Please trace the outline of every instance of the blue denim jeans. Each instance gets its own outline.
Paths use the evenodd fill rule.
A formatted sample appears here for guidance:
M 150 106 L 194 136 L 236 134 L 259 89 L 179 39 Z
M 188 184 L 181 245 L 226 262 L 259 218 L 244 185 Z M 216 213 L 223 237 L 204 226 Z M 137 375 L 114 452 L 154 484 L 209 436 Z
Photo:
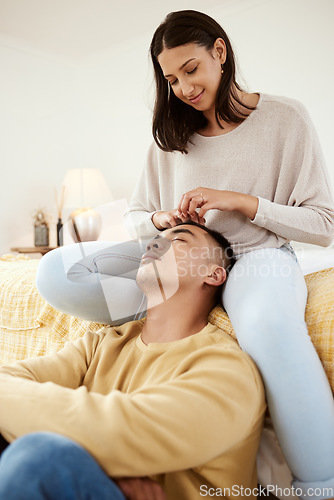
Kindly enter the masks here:
M 124 496 L 118 487 L 106 474 L 90 454 L 74 441 L 57 434 L 46 432 L 40 432 L 26 435 L 16 440 L 3 451 L 0 460 L 0 499 L 5 500 L 125 500 Z

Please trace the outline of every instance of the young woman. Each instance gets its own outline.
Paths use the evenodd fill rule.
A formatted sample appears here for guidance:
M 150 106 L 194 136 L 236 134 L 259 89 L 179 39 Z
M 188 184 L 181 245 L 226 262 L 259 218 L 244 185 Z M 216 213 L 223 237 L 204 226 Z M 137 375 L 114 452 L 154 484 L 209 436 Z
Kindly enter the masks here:
M 231 243 L 238 260 L 228 277 L 222 299 L 241 346 L 255 360 L 264 380 L 269 408 L 281 446 L 294 477 L 294 487 L 303 488 L 303 499 L 312 498 L 311 488 L 334 487 L 334 404 L 331 390 L 319 359 L 308 336 L 304 317 L 308 289 L 289 240 L 329 246 L 334 234 L 334 211 L 329 182 L 316 133 L 306 110 L 298 101 L 259 93 L 251 94 L 243 91 L 236 81 L 234 54 L 227 35 L 217 22 L 204 14 L 192 10 L 170 13 L 155 33 L 150 47 L 156 82 L 156 99 L 153 120 L 154 142 L 150 149 L 146 166 L 132 199 L 126 219 L 140 238 L 150 237 L 165 228 L 186 220 L 203 222 L 222 233 Z M 141 298 L 132 285 L 140 253 L 139 244 L 132 242 L 120 246 L 114 251 L 103 249 L 71 267 L 69 273 L 60 272 L 60 259 L 74 261 L 70 256 L 73 246 L 49 253 L 42 260 L 38 277 L 38 287 L 49 302 L 62 310 L 93 320 L 117 323 L 116 310 L 122 306 L 122 319 L 132 318 L 140 306 Z M 106 300 L 102 298 L 103 280 L 108 274 L 119 280 L 104 289 Z

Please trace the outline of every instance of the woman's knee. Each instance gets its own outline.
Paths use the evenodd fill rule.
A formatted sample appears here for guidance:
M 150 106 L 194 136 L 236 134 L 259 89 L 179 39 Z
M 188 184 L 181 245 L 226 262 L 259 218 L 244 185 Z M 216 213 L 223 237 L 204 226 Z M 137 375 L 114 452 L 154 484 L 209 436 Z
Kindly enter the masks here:
M 75 252 L 78 252 L 77 248 L 73 249 L 71 245 L 64 252 L 62 247 L 46 254 L 42 259 L 38 267 L 36 279 L 36 285 L 39 292 L 50 305 L 56 309 L 65 313 L 87 320 L 110 324 L 112 320 L 105 299 L 101 283 L 97 274 L 89 272 L 86 268 L 82 267 L 82 274 L 81 278 L 75 281 L 68 278 L 68 271 L 78 257 Z
M 87 251 L 87 257 L 80 260 L 80 254 L 81 244 L 71 245 L 54 250 L 43 257 L 37 270 L 36 284 L 39 291 L 48 303 L 56 309 L 65 313 L 90 321 L 117 325 L 133 319 L 141 304 L 143 297 L 142 293 L 138 288 L 134 279 L 130 279 L 139 261 L 136 255 L 139 253 L 139 247 L 135 243 L 122 246 L 112 247 L 117 254 L 117 258 L 111 258 L 109 250 L 106 250 L 107 242 L 100 242 L 100 251 L 92 254 L 93 246 L 86 246 L 92 242 L 87 242 L 82 251 Z M 101 265 L 96 270 L 94 262 L 97 256 Z M 129 255 L 122 254 L 120 250 L 128 251 Z M 101 274 L 101 270 L 107 272 L 107 274 Z

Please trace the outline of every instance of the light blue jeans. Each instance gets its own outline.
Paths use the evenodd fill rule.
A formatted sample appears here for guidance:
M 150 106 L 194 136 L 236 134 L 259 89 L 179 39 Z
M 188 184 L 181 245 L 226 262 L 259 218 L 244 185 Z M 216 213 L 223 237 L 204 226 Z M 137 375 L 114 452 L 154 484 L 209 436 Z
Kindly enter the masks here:
M 26 435 L 16 440 L 4 450 L 0 459 L 0 499 L 5 500 L 125 500 L 124 495 L 115 483 L 106 474 L 90 454 L 74 441 L 57 434 L 45 432 L 40 432 Z
M 292 247 L 287 244 L 279 249 L 270 248 L 257 250 L 239 256 L 226 282 L 222 297 L 223 304 L 230 318 L 240 345 L 253 358 L 261 373 L 265 386 L 269 408 L 281 447 L 294 477 L 294 486 L 303 489 L 303 498 L 307 500 L 315 497 L 308 493 L 308 488 L 334 487 L 334 401 L 330 386 L 318 356 L 308 335 L 304 317 L 307 297 L 306 284 Z M 37 287 L 48 302 L 58 309 L 81 318 L 109 324 L 119 324 L 125 321 L 145 314 L 145 305 L 142 294 L 134 282 L 145 243 L 129 242 L 111 246 L 105 241 L 63 247 L 49 253 L 42 258 L 37 275 Z M 332 498 L 329 494 L 317 498 Z
M 293 486 L 304 491 L 302 498 L 332 498 L 334 491 L 334 403 L 332 391 L 318 356 L 308 334 L 304 317 L 307 298 L 307 286 L 291 245 L 287 244 L 279 249 L 270 248 L 253 251 L 238 257 L 237 261 L 230 274 L 223 292 L 223 303 L 237 336 L 239 344 L 254 360 L 261 373 L 265 386 L 268 405 L 275 429 L 284 455 L 294 477 Z M 332 488 L 330 493 L 315 497 L 312 490 L 316 488 Z

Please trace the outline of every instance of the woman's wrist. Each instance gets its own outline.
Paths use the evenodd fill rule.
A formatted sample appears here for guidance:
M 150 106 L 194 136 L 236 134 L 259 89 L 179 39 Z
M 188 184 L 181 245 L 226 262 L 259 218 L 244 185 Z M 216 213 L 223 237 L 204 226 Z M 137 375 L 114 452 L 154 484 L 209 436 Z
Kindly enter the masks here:
M 236 206 L 235 210 L 241 213 L 247 217 L 251 220 L 255 218 L 257 211 L 259 202 L 257 197 L 250 195 L 241 193 L 237 193 L 236 200 Z
M 159 230 L 163 229 L 162 228 L 162 226 L 160 226 L 160 225 L 156 220 L 155 216 L 160 212 L 158 211 L 157 211 L 153 213 L 151 217 L 151 220 L 154 226 Z

